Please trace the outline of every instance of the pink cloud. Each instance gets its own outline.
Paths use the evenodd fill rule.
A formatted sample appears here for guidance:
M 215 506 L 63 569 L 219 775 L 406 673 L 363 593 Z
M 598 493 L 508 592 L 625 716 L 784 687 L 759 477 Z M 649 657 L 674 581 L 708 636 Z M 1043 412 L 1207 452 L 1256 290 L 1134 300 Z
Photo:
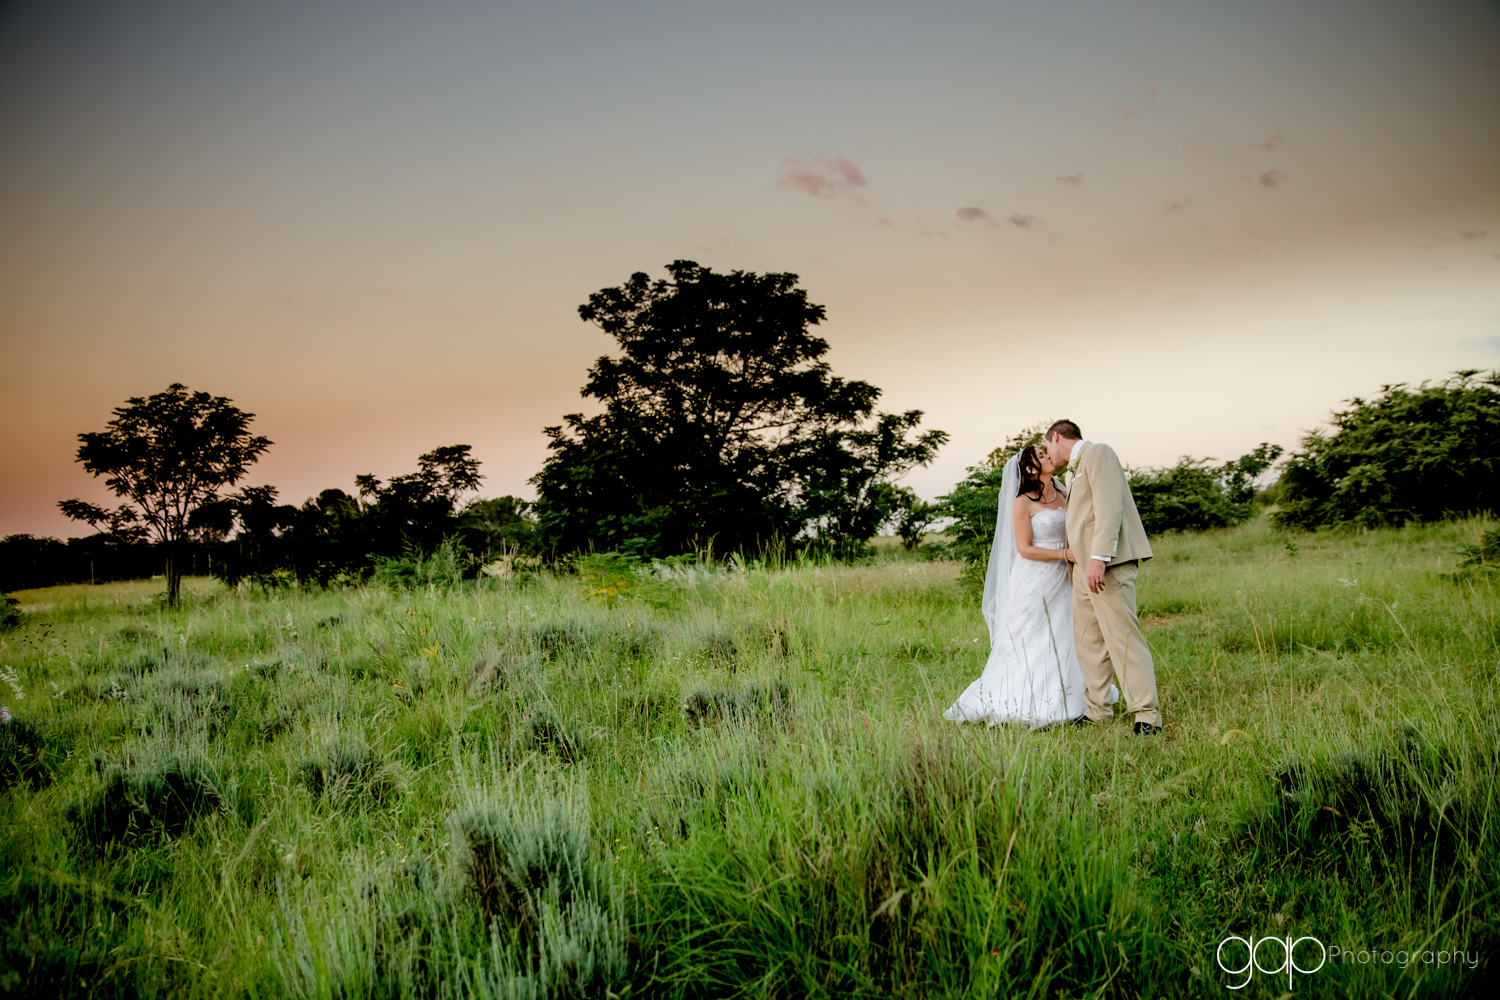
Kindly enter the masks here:
M 867 185 L 868 181 L 855 163 L 844 157 L 818 154 L 807 160 L 790 156 L 782 156 L 783 176 L 777 181 L 778 185 L 791 187 L 817 197 L 831 197 L 841 194 L 852 194 L 855 188 Z
M 851 161 L 844 157 L 836 156 L 827 157 L 820 155 L 814 158 L 819 163 L 839 174 L 847 185 L 851 187 L 867 185 L 867 181 L 858 166 Z
M 1082 185 L 1084 181 L 1084 173 L 1075 173 L 1070 175 L 1058 176 L 1054 179 L 1059 182 L 1070 186 L 1077 187 Z
M 957 210 L 956 217 L 962 222 L 974 222 L 988 219 L 989 217 L 987 212 L 981 208 L 975 207 L 964 207 Z

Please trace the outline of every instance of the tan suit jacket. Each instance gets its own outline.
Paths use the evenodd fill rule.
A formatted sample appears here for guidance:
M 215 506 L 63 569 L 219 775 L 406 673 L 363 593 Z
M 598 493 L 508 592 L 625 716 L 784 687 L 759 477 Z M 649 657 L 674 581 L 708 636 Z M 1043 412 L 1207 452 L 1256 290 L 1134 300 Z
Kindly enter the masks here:
M 1093 556 L 1110 556 L 1111 566 L 1133 560 L 1151 559 L 1152 554 L 1142 522 L 1130 491 L 1126 474 L 1114 450 L 1107 445 L 1081 441 L 1075 448 L 1074 468 L 1068 487 L 1066 522 L 1067 539 L 1082 570 Z

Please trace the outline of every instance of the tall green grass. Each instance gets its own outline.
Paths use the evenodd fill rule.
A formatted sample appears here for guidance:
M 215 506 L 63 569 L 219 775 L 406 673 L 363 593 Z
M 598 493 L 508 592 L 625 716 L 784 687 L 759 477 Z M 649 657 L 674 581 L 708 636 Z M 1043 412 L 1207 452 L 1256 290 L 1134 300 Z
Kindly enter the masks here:
M 638 575 L 607 596 L 585 579 L 545 575 L 429 589 L 237 593 L 192 580 L 183 608 L 164 609 L 149 582 L 20 593 L 28 624 L 0 638 L 0 695 L 15 717 L 0 733 L 0 989 L 12 996 L 938 996 L 1107 997 L 1223 995 L 1233 982 L 1214 961 L 1225 936 L 1312 937 L 1365 955 L 1297 978 L 1296 993 L 1351 997 L 1482 996 L 1500 944 L 1496 692 L 1500 598 L 1489 576 L 1455 577 L 1455 550 L 1494 525 L 1472 521 L 1356 534 L 1278 535 L 1259 522 L 1210 535 L 1161 537 L 1140 581 L 1141 608 L 1156 657 L 1166 728 L 1159 739 L 1132 738 L 1127 718 L 1089 731 L 954 727 L 939 714 L 984 665 L 986 630 L 956 565 L 886 555 L 870 565 L 689 566 Z M 1481 964 L 1398 963 L 1396 954 L 1457 950 Z M 1286 981 L 1264 974 L 1238 995 L 1281 996 Z

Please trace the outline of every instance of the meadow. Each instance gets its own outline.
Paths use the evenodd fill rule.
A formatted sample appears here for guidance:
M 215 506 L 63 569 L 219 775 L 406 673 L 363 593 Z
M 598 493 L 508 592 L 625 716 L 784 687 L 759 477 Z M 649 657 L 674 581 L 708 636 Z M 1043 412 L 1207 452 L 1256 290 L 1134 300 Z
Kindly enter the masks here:
M 1159 738 L 1132 737 L 1127 717 L 1091 730 L 955 727 L 940 713 L 982 667 L 988 643 L 973 584 L 955 563 L 912 558 L 891 547 L 868 564 L 685 564 L 611 578 L 525 572 L 442 587 L 259 591 L 190 578 L 179 609 L 160 604 L 160 580 L 18 593 L 27 623 L 0 636 L 0 695 L 13 717 L 0 731 L 0 992 L 7 996 L 446 997 L 1454 997 L 1488 995 L 1500 943 L 1500 727 L 1496 727 L 1500 592 L 1487 575 L 1457 576 L 1455 550 L 1495 525 L 1481 519 L 1367 532 L 1275 533 L 1262 519 L 1232 530 L 1160 537 L 1139 582 L 1143 620 L 1155 654 L 1166 728 Z M 1313 938 L 1333 955 L 1315 972 L 1239 973 L 1247 949 L 1227 938 Z M 1282 962 L 1275 940 L 1258 952 L 1265 969 Z M 1318 965 L 1318 948 L 1300 943 L 1298 967 Z

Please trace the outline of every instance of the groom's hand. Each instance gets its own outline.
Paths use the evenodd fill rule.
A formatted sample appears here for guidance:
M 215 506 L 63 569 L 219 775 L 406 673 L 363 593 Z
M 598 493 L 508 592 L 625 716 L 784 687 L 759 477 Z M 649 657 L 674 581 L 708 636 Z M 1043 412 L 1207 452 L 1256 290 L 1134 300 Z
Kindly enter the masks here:
M 1105 572 L 1108 566 L 1103 560 L 1090 558 L 1087 576 L 1087 582 L 1091 593 L 1101 593 L 1105 588 Z

